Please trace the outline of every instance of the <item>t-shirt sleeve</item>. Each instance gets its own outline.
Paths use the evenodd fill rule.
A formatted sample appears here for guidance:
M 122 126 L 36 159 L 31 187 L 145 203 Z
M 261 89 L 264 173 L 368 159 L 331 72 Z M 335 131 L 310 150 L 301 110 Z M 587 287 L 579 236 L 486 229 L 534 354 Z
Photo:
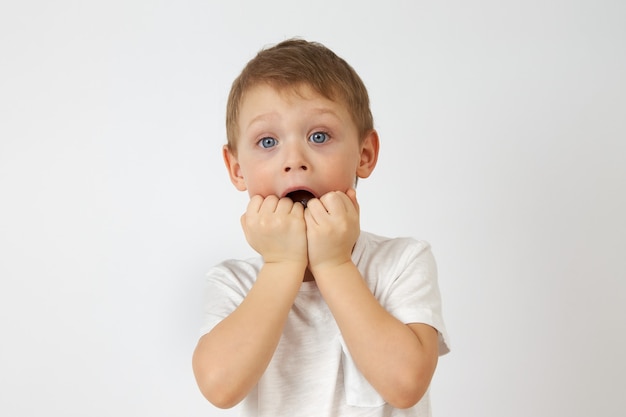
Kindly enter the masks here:
M 246 282 L 240 278 L 246 275 L 244 271 L 240 271 L 243 267 L 235 263 L 227 261 L 210 269 L 206 275 L 206 283 L 204 291 L 203 312 L 203 319 L 200 331 L 200 336 L 210 332 L 215 326 L 234 311 L 241 303 L 249 290 L 246 285 Z
M 439 354 L 443 355 L 449 352 L 449 340 L 443 318 L 441 296 L 438 284 L 437 268 L 435 260 L 430 247 L 427 243 L 410 239 L 399 239 L 395 243 L 403 246 L 399 250 L 400 255 L 390 272 L 392 275 L 381 302 L 389 312 L 404 323 L 422 323 L 430 325 L 438 331 L 439 337 Z

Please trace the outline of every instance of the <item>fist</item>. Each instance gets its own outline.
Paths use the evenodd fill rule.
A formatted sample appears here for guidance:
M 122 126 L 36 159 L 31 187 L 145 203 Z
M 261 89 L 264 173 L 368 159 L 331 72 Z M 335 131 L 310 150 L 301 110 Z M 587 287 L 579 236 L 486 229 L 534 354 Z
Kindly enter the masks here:
M 337 266 L 351 261 L 352 250 L 360 233 L 359 208 L 356 198 L 356 193 L 354 189 L 350 189 L 345 193 L 337 191 L 327 193 L 319 199 L 313 199 L 308 202 L 304 217 L 306 224 L 306 233 L 308 248 L 309 266 L 314 275 L 317 268 Z
M 251 247 L 261 255 L 266 263 L 273 262 L 298 262 L 306 264 L 307 260 L 307 247 L 306 226 L 304 218 L 304 209 L 301 203 L 295 203 L 289 198 L 279 198 L 275 196 L 262 197 L 258 195 L 251 198 L 246 211 L 241 218 L 242 227 L 247 240 Z

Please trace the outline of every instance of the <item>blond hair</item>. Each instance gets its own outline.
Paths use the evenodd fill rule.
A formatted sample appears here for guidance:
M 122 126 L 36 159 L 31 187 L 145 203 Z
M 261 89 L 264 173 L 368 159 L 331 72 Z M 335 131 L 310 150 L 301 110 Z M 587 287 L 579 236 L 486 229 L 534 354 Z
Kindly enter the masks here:
M 289 39 L 270 48 L 262 50 L 249 62 L 232 84 L 227 105 L 226 124 L 228 147 L 235 153 L 238 134 L 237 126 L 239 111 L 246 92 L 254 86 L 265 83 L 279 90 L 290 88 L 296 89 L 303 84 L 310 87 L 319 94 L 328 99 L 342 102 L 347 108 L 358 130 L 361 140 L 373 129 L 373 119 L 369 104 L 369 97 L 364 84 L 356 72 L 348 63 L 322 44 L 298 39 Z

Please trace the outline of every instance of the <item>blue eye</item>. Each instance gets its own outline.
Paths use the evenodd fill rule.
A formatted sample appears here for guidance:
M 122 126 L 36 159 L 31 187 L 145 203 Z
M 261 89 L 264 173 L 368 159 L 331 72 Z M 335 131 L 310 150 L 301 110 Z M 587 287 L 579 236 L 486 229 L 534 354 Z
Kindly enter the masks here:
M 259 146 L 263 147 L 264 148 L 270 148 L 276 146 L 277 142 L 278 141 L 274 138 L 270 137 L 267 137 L 263 138 L 258 142 Z
M 329 138 L 329 136 L 327 133 L 323 132 L 314 132 L 308 139 L 314 143 L 319 144 L 326 142 Z

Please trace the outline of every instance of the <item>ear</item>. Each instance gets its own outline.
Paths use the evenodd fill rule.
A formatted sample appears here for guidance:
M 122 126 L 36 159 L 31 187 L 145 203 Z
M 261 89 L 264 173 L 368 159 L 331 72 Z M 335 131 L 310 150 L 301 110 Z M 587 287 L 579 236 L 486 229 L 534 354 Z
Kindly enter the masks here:
M 379 138 L 377 133 L 375 130 L 371 130 L 364 139 L 361 145 L 361 151 L 359 164 L 357 168 L 357 176 L 360 178 L 368 178 L 376 166 L 379 152 Z
M 223 158 L 230 177 L 230 179 L 234 186 L 240 191 L 245 191 L 247 188 L 243 175 L 241 171 L 241 167 L 238 161 L 236 154 L 228 145 L 224 145 L 222 150 L 223 152 Z

